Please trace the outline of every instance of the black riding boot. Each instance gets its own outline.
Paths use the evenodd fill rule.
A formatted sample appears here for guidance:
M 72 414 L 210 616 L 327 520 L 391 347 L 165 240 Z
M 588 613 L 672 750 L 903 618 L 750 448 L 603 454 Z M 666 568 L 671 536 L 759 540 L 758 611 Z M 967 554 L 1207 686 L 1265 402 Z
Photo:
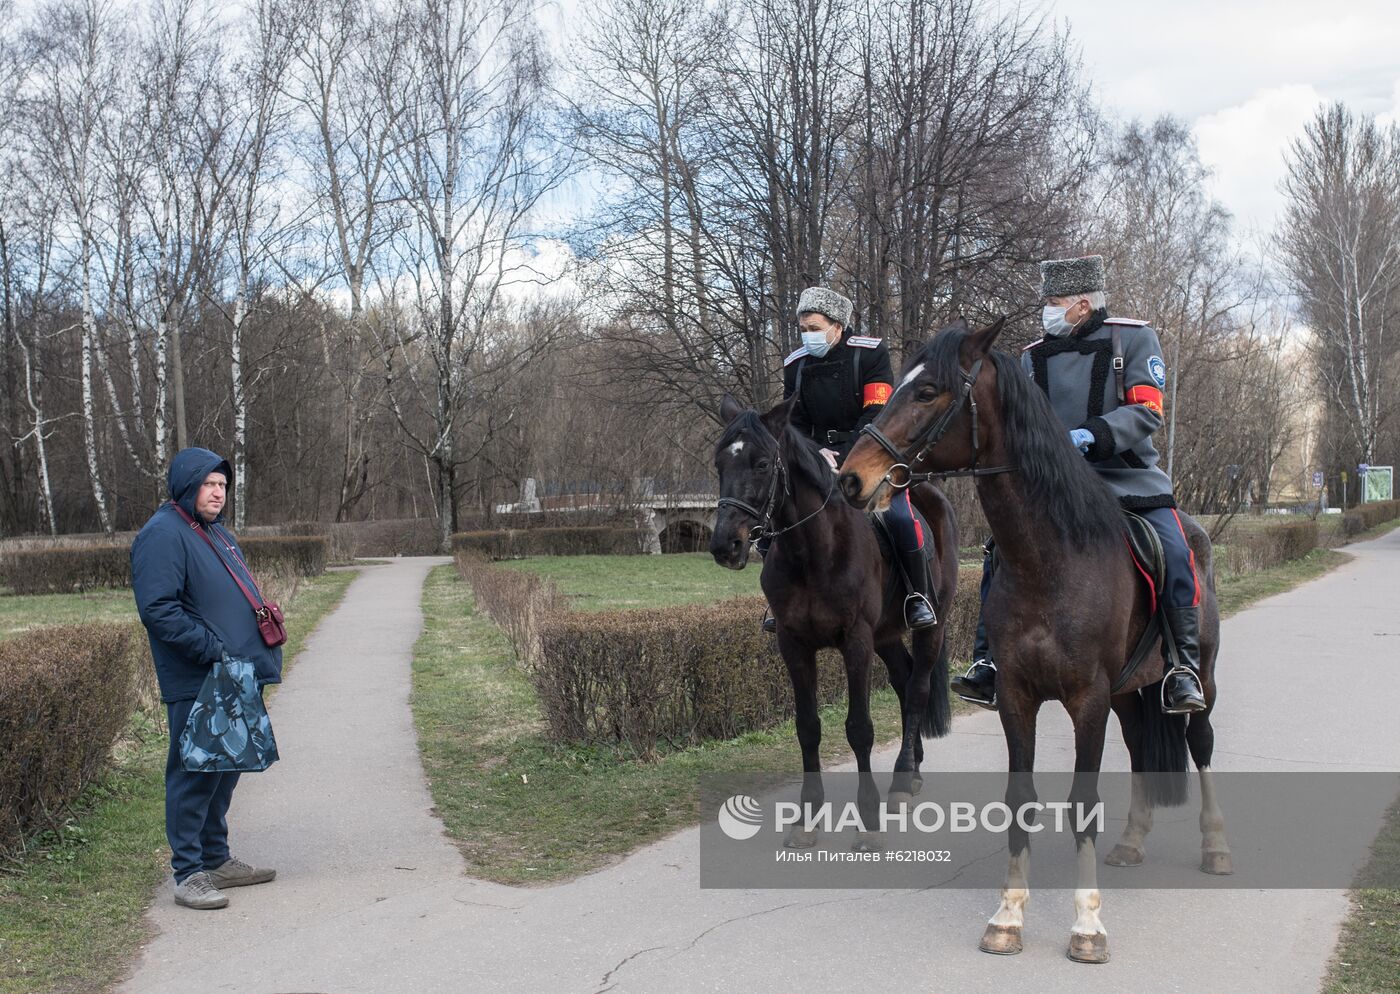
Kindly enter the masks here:
M 973 653 L 974 661 L 964 675 L 954 678 L 950 683 L 951 689 L 964 700 L 990 710 L 996 710 L 995 684 L 996 668 L 991 656 L 985 624 L 979 613 L 978 623 L 975 635 Z
M 929 597 L 929 580 L 927 566 L 922 549 L 901 553 L 902 564 L 907 583 L 908 594 L 904 606 L 905 617 L 911 630 L 927 629 L 935 626 L 938 620 L 932 608 L 932 603 Z
M 1178 657 L 1178 665 L 1169 671 L 1165 679 L 1162 694 L 1162 708 L 1167 713 L 1189 713 L 1203 711 L 1206 707 L 1200 675 L 1199 609 L 1194 607 L 1166 609 Z

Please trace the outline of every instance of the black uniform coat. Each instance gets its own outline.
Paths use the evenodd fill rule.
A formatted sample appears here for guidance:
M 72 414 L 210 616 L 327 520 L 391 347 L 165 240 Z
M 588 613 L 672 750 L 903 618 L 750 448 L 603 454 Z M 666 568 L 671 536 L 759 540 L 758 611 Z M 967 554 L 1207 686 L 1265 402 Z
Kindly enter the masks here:
M 891 395 L 893 376 L 889 350 L 884 340 L 852 335 L 848 328 L 839 342 L 820 358 L 810 355 L 805 347 L 794 350 L 784 362 L 784 399 L 799 392 L 800 398 L 792 416 L 793 425 L 810 436 L 822 446 L 838 452 L 838 464 L 848 454 L 860 428 L 874 420 Z

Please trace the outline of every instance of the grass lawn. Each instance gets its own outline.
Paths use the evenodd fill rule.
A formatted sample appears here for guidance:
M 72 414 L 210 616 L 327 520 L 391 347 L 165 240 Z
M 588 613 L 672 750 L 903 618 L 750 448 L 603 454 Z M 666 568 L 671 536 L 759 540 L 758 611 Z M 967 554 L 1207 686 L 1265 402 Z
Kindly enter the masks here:
M 607 556 L 537 557 L 504 563 L 505 568 L 531 570 L 552 578 L 561 592 L 567 594 L 574 610 L 587 611 L 669 606 L 687 603 L 711 602 L 729 597 L 758 594 L 761 565 L 756 558 L 742 572 L 719 568 L 708 553 L 646 556 Z
M 136 714 L 111 770 L 74 805 L 76 814 L 60 833 L 45 833 L 19 862 L 0 866 L 0 994 L 97 994 L 119 979 L 145 935 L 144 913 L 154 887 L 168 871 L 163 808 L 163 773 L 167 741 L 163 714 Z M 0 638 L 15 634 L 23 625 L 95 620 L 135 621 L 135 608 L 130 589 L 96 594 L 0 598 Z M 336 572 L 303 581 L 294 600 L 285 606 L 290 639 L 284 649 L 284 671 L 294 661 L 306 637 L 341 598 L 355 573 Z
M 1378 994 L 1400 990 L 1400 890 L 1362 887 L 1352 893 L 1353 909 L 1342 929 L 1341 937 L 1322 990 L 1324 994 Z M 1368 879 L 1393 879 L 1400 864 L 1400 800 L 1390 808 L 1386 825 L 1372 847 L 1372 856 L 1359 875 L 1358 882 L 1363 884 Z
M 128 588 L 90 591 L 82 594 L 15 595 L 0 596 L 0 639 L 12 637 L 30 628 L 41 625 L 74 624 L 93 622 L 128 622 L 137 620 L 136 608 L 132 591 Z
M 532 687 L 499 629 L 489 618 L 475 612 L 469 586 L 459 579 L 453 566 L 432 570 L 424 592 L 425 629 L 415 649 L 413 705 L 421 750 L 437 809 L 475 876 L 512 884 L 560 880 L 602 866 L 640 846 L 695 822 L 695 780 L 702 774 L 794 768 L 798 758 L 792 722 L 732 739 L 663 753 L 654 763 L 638 762 L 627 749 L 557 744 L 548 738 Z M 680 603 L 685 589 L 698 601 L 750 591 L 735 586 L 734 577 L 749 577 L 717 568 L 708 556 L 588 557 L 598 574 L 589 578 L 585 556 L 566 561 L 539 559 L 513 565 L 539 567 L 557 577 L 566 593 L 588 594 L 591 609 Z M 844 704 L 823 709 L 823 755 L 829 760 L 848 759 Z M 888 689 L 872 694 L 872 714 L 879 742 L 898 738 L 900 722 L 895 694 Z M 634 567 L 664 580 L 655 585 L 632 582 Z M 707 588 L 703 565 L 714 578 Z M 676 570 L 674 578 L 664 579 L 667 567 Z

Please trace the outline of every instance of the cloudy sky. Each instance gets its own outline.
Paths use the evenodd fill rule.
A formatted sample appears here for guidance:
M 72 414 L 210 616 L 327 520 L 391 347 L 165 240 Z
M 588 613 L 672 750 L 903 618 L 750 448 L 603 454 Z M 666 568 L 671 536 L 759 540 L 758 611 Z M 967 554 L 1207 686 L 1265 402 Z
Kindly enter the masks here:
M 1173 115 L 1192 125 L 1204 161 L 1213 171 L 1213 193 L 1236 217 L 1236 237 L 1250 243 L 1270 233 L 1283 201 L 1276 188 L 1282 178 L 1284 149 L 1323 103 L 1342 99 L 1357 111 L 1400 120 L 1400 0 L 1028 0 L 1003 2 L 1036 9 L 1059 24 L 1069 23 L 1102 106 L 1122 118 Z M 578 30 L 580 10 L 589 0 L 554 0 L 541 10 L 543 26 L 557 43 Z
M 1400 4 L 1393 0 L 1215 0 L 1177 0 L 1149 3 L 1138 0 L 1054 0 L 1043 7 L 1048 15 L 1068 23 L 1083 49 L 1085 62 L 1102 104 L 1122 117 L 1150 118 L 1169 113 L 1190 123 L 1196 135 L 1203 160 L 1214 172 L 1214 194 L 1235 214 L 1241 237 L 1270 231 L 1283 201 L 1276 188 L 1283 174 L 1283 152 L 1321 103 L 1342 100 L 1358 111 L 1400 120 Z

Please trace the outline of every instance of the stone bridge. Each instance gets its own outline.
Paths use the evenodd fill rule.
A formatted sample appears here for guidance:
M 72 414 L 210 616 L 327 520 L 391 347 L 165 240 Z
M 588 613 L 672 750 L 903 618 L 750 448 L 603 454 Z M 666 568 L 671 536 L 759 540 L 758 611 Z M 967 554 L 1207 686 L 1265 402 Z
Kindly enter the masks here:
M 523 482 L 520 502 L 497 505 L 497 513 L 524 513 L 615 510 L 633 512 L 644 537 L 645 553 L 706 551 L 716 522 L 716 493 L 676 493 L 658 494 L 648 480 L 634 480 L 633 497 L 619 503 L 612 495 L 596 493 L 577 493 L 542 496 L 537 481 L 531 478 Z

